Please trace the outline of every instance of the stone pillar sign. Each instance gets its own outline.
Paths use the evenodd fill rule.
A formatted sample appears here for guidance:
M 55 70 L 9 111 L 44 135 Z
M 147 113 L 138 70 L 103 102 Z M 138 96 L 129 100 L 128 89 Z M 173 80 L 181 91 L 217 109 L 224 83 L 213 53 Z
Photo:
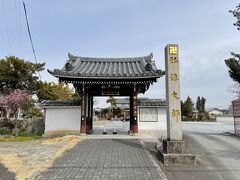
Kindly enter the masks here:
M 182 140 L 181 117 L 181 113 L 180 92 L 180 84 L 179 79 L 180 81 L 179 74 L 179 64 L 178 45 L 176 44 L 170 44 L 166 46 L 165 51 L 165 58 L 166 90 L 167 111 L 167 136 L 168 140 Z
M 159 144 L 163 143 L 162 144 L 162 148 L 158 149 L 159 154 L 161 159 L 164 164 L 178 163 L 183 164 L 195 164 L 196 160 L 196 156 L 189 154 L 188 144 L 182 139 L 181 116 L 180 90 L 179 63 L 179 50 L 177 44 L 168 44 L 165 49 L 165 60 L 166 90 L 167 112 L 167 139 L 163 139 Z

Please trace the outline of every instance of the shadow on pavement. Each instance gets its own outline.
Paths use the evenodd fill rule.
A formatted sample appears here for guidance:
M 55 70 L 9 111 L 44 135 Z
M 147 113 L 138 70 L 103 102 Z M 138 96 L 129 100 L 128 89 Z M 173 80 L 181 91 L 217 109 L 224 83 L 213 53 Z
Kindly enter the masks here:
M 144 149 L 142 145 L 140 143 L 136 143 L 136 140 L 130 139 L 112 139 L 113 142 L 115 142 L 123 144 L 137 148 L 142 149 Z
M 5 168 L 1 163 L 0 166 L 0 180 L 15 180 L 15 174 L 11 172 L 9 172 L 7 168 Z

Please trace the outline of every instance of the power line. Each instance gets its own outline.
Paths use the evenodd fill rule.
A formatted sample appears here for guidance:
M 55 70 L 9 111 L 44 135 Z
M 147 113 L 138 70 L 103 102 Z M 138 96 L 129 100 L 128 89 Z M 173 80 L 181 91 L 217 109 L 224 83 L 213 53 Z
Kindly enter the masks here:
M 20 54 L 20 39 L 19 24 L 18 17 L 17 4 L 16 0 L 14 0 L 14 5 L 15 17 L 16 25 L 17 27 L 16 28 L 17 34 L 18 48 Z
M 25 16 L 26 21 L 27 25 L 28 33 L 30 40 L 33 53 L 35 61 L 37 64 L 37 60 L 34 48 L 31 34 L 30 29 L 29 23 L 28 20 L 27 12 L 24 0 L 23 1 L 22 0 L 23 4 Z M 39 71 L 38 73 L 39 74 L 39 78 L 41 81 L 41 76 Z
M 7 22 L 6 12 L 5 7 L 4 0 L 2 0 L 3 14 L 4 21 L 6 32 L 8 45 L 10 54 L 11 54 L 12 49 L 11 51 L 11 45 L 9 33 Z
M 19 5 L 18 3 L 19 11 L 18 9 L 19 16 L 18 14 L 19 19 L 19 23 L 20 35 L 20 43 L 21 51 L 21 55 L 23 58 L 23 41 L 22 28 L 21 23 L 22 25 L 21 11 L 21 1 L 19 0 L 18 1 Z

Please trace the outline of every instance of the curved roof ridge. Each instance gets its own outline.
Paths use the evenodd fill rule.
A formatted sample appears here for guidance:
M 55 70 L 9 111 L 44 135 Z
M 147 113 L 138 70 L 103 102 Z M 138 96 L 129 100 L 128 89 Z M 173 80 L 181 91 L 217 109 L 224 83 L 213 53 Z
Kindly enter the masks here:
M 48 72 L 57 77 L 67 78 L 69 79 L 73 78 L 86 79 L 114 79 L 143 79 L 158 78 L 164 75 L 164 72 L 161 70 L 156 68 L 155 61 L 152 61 L 153 56 L 152 53 L 146 56 L 139 57 L 117 58 L 109 58 L 79 57 L 72 55 L 68 53 L 69 59 L 61 70 L 59 69 L 55 69 L 52 71 L 48 70 Z
M 70 53 L 68 53 L 69 60 L 73 59 L 76 60 L 78 59 L 82 61 L 91 61 L 89 60 L 96 61 L 112 61 L 119 60 L 123 61 L 134 60 L 140 61 L 144 59 L 150 61 L 148 60 L 152 60 L 153 56 L 153 55 L 151 52 L 150 54 L 145 56 L 129 57 L 91 57 L 77 56 L 73 55 Z

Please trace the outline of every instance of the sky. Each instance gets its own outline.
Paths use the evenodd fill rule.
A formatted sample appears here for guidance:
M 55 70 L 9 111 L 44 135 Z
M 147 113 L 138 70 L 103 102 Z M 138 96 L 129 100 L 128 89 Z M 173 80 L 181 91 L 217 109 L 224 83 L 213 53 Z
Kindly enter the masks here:
M 236 0 L 173 0 L 169 1 L 163 0 L 87 0 L 50 0 L 25 0 L 32 37 L 38 62 L 45 62 L 46 64 L 46 70 L 41 73 L 41 80 L 57 82 L 57 79 L 48 73 L 47 69 L 61 69 L 64 65 L 68 57 L 68 52 L 77 56 L 102 57 L 125 57 L 144 56 L 153 53 L 153 57 L 158 69 L 165 70 L 164 59 L 164 49 L 167 44 L 175 43 L 179 44 L 180 67 L 181 99 L 185 100 L 189 95 L 195 103 L 197 96 L 202 96 L 207 99 L 206 106 L 210 107 L 227 108 L 236 97 L 231 91 L 232 87 L 234 83 L 228 75 L 228 70 L 223 60 L 229 58 L 231 52 L 240 52 L 240 39 L 239 32 L 233 25 L 235 19 L 228 11 L 235 8 L 239 2 Z M 0 59 L 12 55 L 19 57 L 35 63 L 29 38 L 27 32 L 26 23 L 22 4 L 22 0 L 0 0 Z M 165 80 L 163 76 L 141 97 L 156 98 L 165 99 Z M 99 105 L 104 104 L 105 100 L 100 100 Z

